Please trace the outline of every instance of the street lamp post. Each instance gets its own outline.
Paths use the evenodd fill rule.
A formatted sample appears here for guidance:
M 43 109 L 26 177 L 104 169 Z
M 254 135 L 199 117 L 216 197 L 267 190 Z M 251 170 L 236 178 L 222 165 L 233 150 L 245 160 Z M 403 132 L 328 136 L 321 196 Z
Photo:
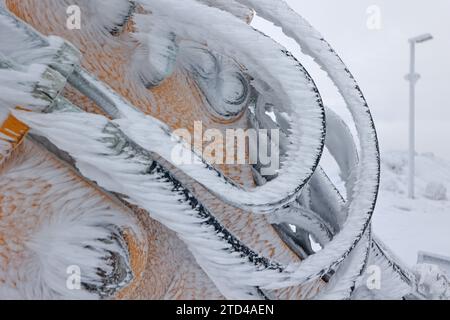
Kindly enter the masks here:
M 415 87 L 417 82 L 420 78 L 420 74 L 416 73 L 415 66 L 415 51 L 416 44 L 425 42 L 433 39 L 433 36 L 430 34 L 425 34 L 409 39 L 410 47 L 410 73 L 406 76 L 406 80 L 410 82 L 410 94 L 409 98 L 410 102 L 409 127 L 409 176 L 408 191 L 408 195 L 410 199 L 414 199 L 415 195 L 415 128 Z

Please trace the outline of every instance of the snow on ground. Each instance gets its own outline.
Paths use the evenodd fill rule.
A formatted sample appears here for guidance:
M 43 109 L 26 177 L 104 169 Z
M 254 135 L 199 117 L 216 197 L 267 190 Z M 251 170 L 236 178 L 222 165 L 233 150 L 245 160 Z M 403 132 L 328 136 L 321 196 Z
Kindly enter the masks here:
M 408 153 L 396 152 L 382 154 L 382 178 L 380 195 L 373 222 L 374 232 L 406 263 L 411 266 L 417 263 L 417 257 L 418 251 L 424 251 L 450 257 L 450 163 L 431 154 L 422 154 L 416 156 L 416 200 L 408 199 L 407 193 L 408 171 Z M 446 188 L 446 195 L 448 200 L 431 200 L 426 197 L 428 184 L 441 185 Z
M 373 221 L 373 228 L 376 235 L 400 258 L 411 267 L 417 263 L 418 251 L 424 251 L 450 257 L 450 162 L 439 158 L 431 154 L 419 154 L 416 158 L 416 200 L 407 199 L 408 171 L 408 154 L 404 152 L 383 152 L 382 157 L 382 172 L 380 193 Z M 336 183 L 339 190 L 343 191 L 343 183 L 339 179 L 337 166 L 328 154 L 324 154 L 323 164 L 332 181 Z M 428 199 L 425 195 L 433 191 L 438 199 L 441 187 L 445 187 L 447 200 L 439 201 Z M 426 192 L 430 182 L 433 187 Z

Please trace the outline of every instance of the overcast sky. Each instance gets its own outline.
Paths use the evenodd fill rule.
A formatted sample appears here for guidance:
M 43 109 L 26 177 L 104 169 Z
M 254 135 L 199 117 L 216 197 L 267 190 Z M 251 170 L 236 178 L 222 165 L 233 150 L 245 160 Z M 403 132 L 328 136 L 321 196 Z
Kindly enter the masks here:
M 360 84 L 372 110 L 379 134 L 382 151 L 395 150 L 406 150 L 408 146 L 408 83 L 403 79 L 409 70 L 409 47 L 407 39 L 416 35 L 429 32 L 436 38 L 432 41 L 417 46 L 417 70 L 422 77 L 417 86 L 417 149 L 419 153 L 430 152 L 450 160 L 450 0 L 374 0 L 286 0 L 290 5 L 322 33 L 344 60 Z M 307 59 L 300 54 L 297 45 L 283 36 L 278 29 L 257 18 L 254 25 L 272 36 L 291 50 L 302 62 L 315 79 L 326 103 L 337 109 L 343 109 L 343 103 L 335 93 L 328 79 Z M 376 17 L 366 11 L 373 6 L 380 9 L 381 29 L 369 29 L 367 20 Z

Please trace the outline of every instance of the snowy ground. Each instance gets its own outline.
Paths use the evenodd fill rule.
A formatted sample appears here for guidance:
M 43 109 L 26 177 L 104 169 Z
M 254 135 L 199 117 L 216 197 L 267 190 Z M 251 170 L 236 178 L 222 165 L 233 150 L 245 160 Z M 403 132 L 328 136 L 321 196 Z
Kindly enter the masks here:
M 450 163 L 431 154 L 424 154 L 416 156 L 416 200 L 410 200 L 407 196 L 407 176 L 408 170 L 407 153 L 394 152 L 384 154 L 382 160 L 382 179 L 380 195 L 373 222 L 374 231 L 404 262 L 412 266 L 417 262 L 417 251 L 425 251 L 450 257 Z M 447 188 L 447 200 L 436 201 L 428 199 L 426 190 L 428 183 L 439 183 Z
M 424 251 L 450 257 L 450 162 L 441 159 L 431 154 L 416 155 L 416 195 L 417 199 L 413 200 L 407 198 L 408 156 L 406 152 L 391 152 L 382 154 L 382 176 L 381 187 L 373 222 L 374 233 L 400 258 L 409 266 L 413 266 L 417 263 L 418 251 Z M 444 185 L 447 190 L 446 195 L 448 200 L 438 201 L 427 199 L 425 190 L 429 183 L 436 183 Z M 335 182 L 339 189 L 343 192 L 343 185 L 338 176 L 337 166 L 331 161 L 329 156 L 325 154 L 324 166 L 331 179 Z

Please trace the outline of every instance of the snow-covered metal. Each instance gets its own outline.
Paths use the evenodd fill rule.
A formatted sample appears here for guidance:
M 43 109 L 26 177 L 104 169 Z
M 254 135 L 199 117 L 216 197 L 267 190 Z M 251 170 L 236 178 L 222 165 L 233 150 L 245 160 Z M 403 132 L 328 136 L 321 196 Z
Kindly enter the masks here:
M 32 170 L 22 170 L 13 163 L 19 152 L 34 152 L 36 144 L 79 180 L 76 188 L 60 181 L 58 169 L 28 161 L 21 165 L 45 171 L 49 184 L 60 182 L 67 194 L 63 196 L 55 190 L 56 204 L 54 208 L 45 207 L 38 201 L 29 209 L 38 222 L 38 231 L 13 219 L 5 220 L 0 215 L 0 297 L 49 298 L 77 298 L 61 285 L 61 270 L 74 254 L 89 276 L 78 294 L 93 297 L 144 297 L 175 298 L 190 291 L 190 298 L 272 299 L 344 299 L 421 297 L 414 274 L 404 267 L 371 232 L 371 220 L 378 194 L 380 163 L 376 131 L 368 106 L 357 83 L 340 58 L 318 32 L 281 0 L 244 0 L 222 1 L 196 0 L 80 0 L 74 1 L 92 17 L 78 35 L 62 33 L 70 39 L 40 33 L 33 28 L 33 17 L 26 23 L 15 16 L 33 3 L 4 0 L 0 8 L 0 39 L 5 45 L 0 48 L 0 120 L 5 128 L 14 118 L 31 131 L 22 149 L 0 137 L 0 153 L 6 167 L 0 167 L 0 191 L 8 190 L 6 182 L 31 175 Z M 272 177 L 264 177 L 258 164 L 236 179 L 223 167 L 209 163 L 202 154 L 173 133 L 177 118 L 188 117 L 176 110 L 185 99 L 199 103 L 199 117 L 222 130 L 237 122 L 245 129 L 277 129 L 283 133 L 279 143 L 281 166 Z M 347 126 L 334 111 L 324 106 L 314 81 L 299 61 L 283 47 L 248 24 L 255 13 L 276 24 L 326 71 L 346 102 L 355 124 L 358 136 L 356 142 Z M 346 188 L 346 196 L 341 195 L 319 163 L 325 146 L 339 165 Z M 162 88 L 175 78 L 178 82 L 176 90 L 186 90 L 180 101 L 173 92 L 161 99 L 156 111 L 150 112 L 144 106 L 146 101 L 154 101 Z M 13 270 L 8 257 L 20 260 L 21 251 L 44 260 L 40 268 Z M 17 253 L 5 230 L 7 223 L 26 229 Z M 386 282 L 374 291 L 365 280 L 366 271 L 377 266 Z M 170 155 L 175 148 L 182 148 L 196 163 L 179 165 Z M 46 241 L 61 243 L 54 251 L 70 250 L 66 262 L 45 251 Z M 42 10 L 65 8 L 66 1 L 42 0 Z M 177 262 L 181 256 L 185 264 L 170 275 L 163 261 Z M 0 209 L 10 213 L 14 207 L 14 194 L 11 190 L 11 206 L 0 196 Z M 83 46 L 88 39 L 102 44 L 94 50 Z M 156 283 L 149 283 L 141 274 L 156 273 Z M 128 66 L 115 78 L 113 68 L 122 64 Z M 97 66 L 106 64 L 105 74 L 95 72 Z M 39 283 L 23 274 L 27 272 L 39 276 Z M 83 57 L 68 40 L 79 43 Z M 167 241 L 163 244 L 153 232 L 160 232 Z M 156 247 L 170 248 L 153 256 Z M 17 283 L 21 286 L 2 287 L 2 283 Z M 57 29 L 57 19 L 45 22 Z M 187 107 L 194 115 L 197 106 L 192 104 Z M 125 61 L 118 59 L 122 51 L 126 52 Z M 62 234 L 68 223 L 70 234 Z M 32 192 L 32 181 L 25 192 Z M 312 250 L 317 243 L 322 250 Z M 83 106 L 94 103 L 91 110 Z

